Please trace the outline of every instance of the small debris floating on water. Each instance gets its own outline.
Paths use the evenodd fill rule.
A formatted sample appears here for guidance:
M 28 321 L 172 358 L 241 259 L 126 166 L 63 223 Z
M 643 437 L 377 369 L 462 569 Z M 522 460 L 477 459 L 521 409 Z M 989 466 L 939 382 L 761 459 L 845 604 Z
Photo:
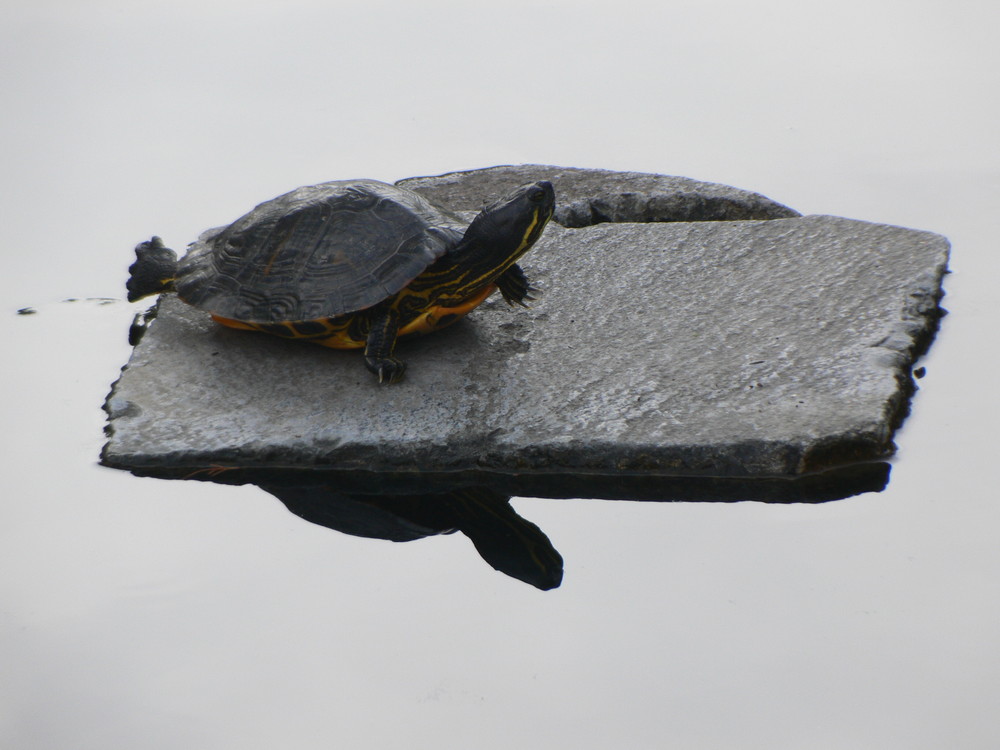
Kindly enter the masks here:
M 103 297 L 90 297 L 86 298 L 68 298 L 61 301 L 63 303 L 69 303 L 86 302 L 96 304 L 102 306 L 120 303 L 125 301 L 119 298 Z M 30 305 L 16 310 L 16 315 L 31 315 L 38 314 L 38 310 Z
M 64 303 L 89 302 L 98 304 L 99 305 L 108 305 L 124 301 L 118 298 L 102 297 L 97 297 L 77 298 L 67 298 L 61 301 Z

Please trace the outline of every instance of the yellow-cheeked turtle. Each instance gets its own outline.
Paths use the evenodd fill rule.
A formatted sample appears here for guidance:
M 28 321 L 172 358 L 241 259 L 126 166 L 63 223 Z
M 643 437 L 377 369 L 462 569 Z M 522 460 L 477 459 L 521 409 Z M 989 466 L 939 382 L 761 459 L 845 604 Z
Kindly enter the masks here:
M 525 185 L 483 210 L 463 232 L 464 221 L 411 191 L 373 180 L 351 180 L 303 187 L 264 203 L 229 226 L 204 232 L 181 260 L 156 237 L 138 246 L 127 286 L 129 300 L 173 290 L 181 300 L 210 313 L 217 322 L 234 328 L 254 330 L 337 348 L 363 348 L 366 366 L 382 382 L 396 382 L 402 377 L 406 364 L 392 354 L 398 336 L 432 331 L 448 325 L 478 306 L 497 288 L 509 304 L 526 304 L 533 290 L 516 261 L 538 240 L 555 207 L 553 186 L 546 181 Z

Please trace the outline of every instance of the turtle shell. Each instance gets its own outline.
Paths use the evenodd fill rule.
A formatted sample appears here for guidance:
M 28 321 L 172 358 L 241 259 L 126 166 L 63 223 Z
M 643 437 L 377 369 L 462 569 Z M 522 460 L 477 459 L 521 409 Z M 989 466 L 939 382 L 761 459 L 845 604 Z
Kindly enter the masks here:
M 261 204 L 229 226 L 204 232 L 180 262 L 174 284 L 180 299 L 219 316 L 249 323 L 268 323 L 324 319 L 365 309 L 397 293 L 432 263 L 456 245 L 463 235 L 465 222 L 413 192 L 373 180 L 334 181 L 300 188 Z

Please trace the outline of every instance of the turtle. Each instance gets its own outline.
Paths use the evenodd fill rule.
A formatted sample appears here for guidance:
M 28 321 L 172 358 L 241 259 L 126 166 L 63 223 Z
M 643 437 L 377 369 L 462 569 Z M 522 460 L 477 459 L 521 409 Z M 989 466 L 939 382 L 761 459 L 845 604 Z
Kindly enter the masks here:
M 467 226 L 460 216 L 434 204 L 413 190 L 373 180 L 343 180 L 302 187 L 263 203 L 230 225 L 203 232 L 181 259 L 156 236 L 138 245 L 127 285 L 129 302 L 154 294 L 173 292 L 183 301 L 210 314 L 216 322 L 232 328 L 257 331 L 339 349 L 363 349 L 365 366 L 383 383 L 396 383 L 404 376 L 406 364 L 393 354 L 397 337 L 439 330 L 464 316 L 498 289 L 508 304 L 526 306 L 538 294 L 516 261 L 537 242 L 556 207 L 552 183 L 540 181 L 524 185 L 484 208 Z

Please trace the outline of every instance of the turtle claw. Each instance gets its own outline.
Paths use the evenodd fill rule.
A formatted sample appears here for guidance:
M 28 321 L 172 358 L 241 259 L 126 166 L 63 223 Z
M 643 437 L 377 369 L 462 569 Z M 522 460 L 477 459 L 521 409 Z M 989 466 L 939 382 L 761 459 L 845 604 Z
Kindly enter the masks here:
M 517 304 L 525 308 L 529 308 L 531 307 L 530 303 L 537 301 L 543 294 L 542 290 L 533 286 L 528 286 L 522 298 L 520 299 L 516 299 L 508 300 L 508 304 Z
M 402 380 L 406 367 L 406 363 L 395 357 L 378 358 L 366 357 L 365 361 L 367 369 L 377 376 L 379 383 L 395 383 Z
M 502 274 L 495 282 L 505 301 L 511 306 L 518 305 L 527 308 L 530 302 L 536 301 L 541 295 L 541 290 L 532 286 L 521 268 L 515 264 Z

